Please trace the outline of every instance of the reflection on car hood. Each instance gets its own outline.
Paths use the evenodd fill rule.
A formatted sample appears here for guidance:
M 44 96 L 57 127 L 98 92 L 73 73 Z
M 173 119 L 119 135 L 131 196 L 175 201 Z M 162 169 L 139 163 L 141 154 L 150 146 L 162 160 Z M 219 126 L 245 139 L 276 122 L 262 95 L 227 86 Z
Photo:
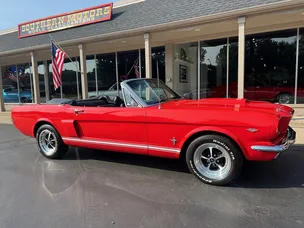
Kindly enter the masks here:
M 220 108 L 227 108 L 231 107 L 236 111 L 247 109 L 245 110 L 261 111 L 274 113 L 278 113 L 282 114 L 283 113 L 287 115 L 293 115 L 294 111 L 293 109 L 287 106 L 272 103 L 264 101 L 253 101 L 245 99 L 229 98 L 207 98 L 205 99 L 195 100 L 191 100 L 183 99 L 165 103 L 161 106 L 164 108 L 179 108 L 183 109 L 184 108 L 191 109 L 191 108 L 195 109 L 202 108 L 202 109 L 209 108 L 215 109 Z

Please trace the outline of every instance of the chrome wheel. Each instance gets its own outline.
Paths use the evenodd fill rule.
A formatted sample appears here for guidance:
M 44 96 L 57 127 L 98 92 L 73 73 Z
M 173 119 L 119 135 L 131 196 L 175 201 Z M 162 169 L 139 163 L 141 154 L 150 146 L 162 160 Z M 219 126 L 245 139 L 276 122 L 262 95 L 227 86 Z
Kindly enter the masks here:
M 47 129 L 44 129 L 39 135 L 39 144 L 42 151 L 45 155 L 50 156 L 54 155 L 56 153 L 58 145 L 57 139 L 54 133 Z
M 193 160 L 196 168 L 199 173 L 204 176 L 211 179 L 216 180 L 221 180 L 226 178 L 229 174 L 232 168 L 232 163 L 231 158 L 227 150 L 223 147 L 217 144 L 213 143 L 205 143 L 197 148 L 194 154 Z

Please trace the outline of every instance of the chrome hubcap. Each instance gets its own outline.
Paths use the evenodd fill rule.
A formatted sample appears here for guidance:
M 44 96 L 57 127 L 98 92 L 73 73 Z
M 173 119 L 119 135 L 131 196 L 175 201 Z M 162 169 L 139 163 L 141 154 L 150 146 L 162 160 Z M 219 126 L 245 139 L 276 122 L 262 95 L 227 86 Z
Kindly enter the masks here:
M 232 167 L 232 164 L 231 159 L 227 150 L 223 147 L 217 144 L 213 143 L 207 143 L 202 145 L 197 148 L 194 154 L 194 164 L 199 173 L 204 176 L 211 179 L 216 180 L 220 180 L 226 177 L 229 173 Z
M 279 103 L 282 104 L 288 104 L 290 100 L 288 95 L 284 95 L 283 97 L 282 94 L 279 98 Z
M 48 156 L 53 156 L 56 151 L 56 150 L 58 143 L 56 137 L 53 132 L 52 132 L 49 130 L 44 130 L 40 133 L 39 138 L 39 143 L 41 148 L 43 152 L 44 153 Z

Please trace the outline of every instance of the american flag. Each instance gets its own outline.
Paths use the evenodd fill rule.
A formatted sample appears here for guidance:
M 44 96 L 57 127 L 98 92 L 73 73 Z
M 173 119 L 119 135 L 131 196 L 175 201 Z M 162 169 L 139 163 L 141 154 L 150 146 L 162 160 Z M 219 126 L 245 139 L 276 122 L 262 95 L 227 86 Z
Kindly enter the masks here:
M 55 90 L 61 86 L 62 84 L 61 76 L 64 63 L 64 58 L 65 60 L 66 53 L 64 52 L 60 49 L 52 42 L 51 53 L 52 51 L 52 68 L 53 78 L 54 88 Z
M 7 75 L 7 79 L 8 78 L 16 82 L 17 82 L 17 76 L 9 72 Z
M 140 78 L 139 66 L 138 65 L 139 61 L 138 63 L 138 60 L 134 66 L 135 72 L 137 78 Z

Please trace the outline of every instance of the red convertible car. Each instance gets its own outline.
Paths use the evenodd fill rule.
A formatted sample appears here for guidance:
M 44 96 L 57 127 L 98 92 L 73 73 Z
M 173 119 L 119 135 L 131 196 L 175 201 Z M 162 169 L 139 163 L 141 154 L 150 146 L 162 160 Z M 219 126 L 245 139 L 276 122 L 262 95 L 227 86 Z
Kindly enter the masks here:
M 70 146 L 163 157 L 175 159 L 184 159 L 193 175 L 204 183 L 216 185 L 225 185 L 236 179 L 241 170 L 245 160 L 256 161 L 267 161 L 275 159 L 282 152 L 295 142 L 296 132 L 288 126 L 295 110 L 287 106 L 243 99 L 210 98 L 198 100 L 188 100 L 183 98 L 168 87 L 161 81 L 154 79 L 130 79 L 121 83 L 122 97 L 117 96 L 113 103 L 103 97 L 84 100 L 66 100 L 57 104 L 36 104 L 13 107 L 11 114 L 12 120 L 16 128 L 25 135 L 36 138 L 39 150 L 44 157 L 51 159 L 57 159 L 64 156 Z

